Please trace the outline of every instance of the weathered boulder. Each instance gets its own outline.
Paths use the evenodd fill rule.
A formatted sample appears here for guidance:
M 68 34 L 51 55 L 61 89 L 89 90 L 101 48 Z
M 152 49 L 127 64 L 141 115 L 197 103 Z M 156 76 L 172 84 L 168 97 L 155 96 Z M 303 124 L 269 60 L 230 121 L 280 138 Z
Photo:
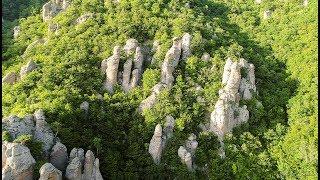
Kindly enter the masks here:
M 82 102 L 80 105 L 80 109 L 85 110 L 83 111 L 88 112 L 89 108 L 89 103 L 86 101 Z
M 201 58 L 202 60 L 206 62 L 210 60 L 211 57 L 210 56 L 208 53 L 203 53 L 202 57 Z
M 77 23 L 75 24 L 80 24 L 86 21 L 90 18 L 94 17 L 94 14 L 92 13 L 87 13 L 82 15 L 78 18 L 77 18 L 75 22 Z
M 51 151 L 50 158 L 50 163 L 53 165 L 62 172 L 63 172 L 67 169 L 66 168 L 68 161 L 68 156 L 67 149 L 65 145 L 59 142 L 57 142 L 53 147 Z
M 13 34 L 15 40 L 19 35 L 20 31 L 20 26 L 15 26 L 13 29 Z
M 82 176 L 82 165 L 79 158 L 77 157 L 76 157 L 71 160 L 71 161 L 68 165 L 66 169 L 65 177 L 69 180 L 81 180 Z
M 27 115 L 25 118 L 21 119 L 19 117 L 15 116 L 10 116 L 2 120 L 2 125 L 3 129 L 8 131 L 13 139 L 14 139 L 21 135 L 33 135 L 35 128 L 34 120 L 32 115 Z
M 85 160 L 84 154 L 84 150 L 81 148 L 77 149 L 79 148 L 73 148 L 70 153 L 69 159 L 70 163 L 74 158 L 78 157 L 79 160 L 82 166 L 84 163 L 84 158 Z
M 160 83 L 156 84 L 153 88 L 153 90 L 150 96 L 149 96 L 140 103 L 139 108 L 139 112 L 143 112 L 145 109 L 149 109 L 154 106 L 157 100 L 157 97 L 156 97 L 160 92 L 160 91 L 166 87 L 166 85 L 162 83 Z
M 25 66 L 21 67 L 20 74 L 20 78 L 24 77 L 24 76 L 30 72 L 31 72 L 37 68 L 37 64 L 32 60 L 30 60 Z
M 33 169 L 35 164 L 35 160 L 32 156 L 29 149 L 25 146 L 21 144 L 17 143 L 13 143 L 3 142 L 2 147 L 3 152 L 2 150 L 3 155 L 2 156 L 2 160 L 6 162 L 2 162 L 2 179 L 5 180 L 21 179 L 26 180 L 32 180 L 33 178 Z
M 62 172 L 56 168 L 50 163 L 45 163 L 40 169 L 39 174 L 40 172 L 40 176 L 39 180 L 62 180 Z
M 34 115 L 36 122 L 36 127 L 34 135 L 35 140 L 37 140 L 41 142 L 43 142 L 43 151 L 46 157 L 49 157 L 51 148 L 52 148 L 55 143 L 55 138 L 54 134 L 48 124 L 45 120 L 44 112 L 40 109 L 35 112 Z
M 139 43 L 138 42 L 136 39 L 130 38 L 132 39 L 129 39 L 127 40 L 125 45 L 123 49 L 124 49 L 125 53 L 128 55 L 132 54 L 136 51 L 136 47 L 137 48 Z
M 166 116 L 165 120 L 166 120 L 163 131 L 164 136 L 166 140 L 167 140 L 173 136 L 173 131 L 175 123 L 175 119 L 170 115 L 169 115 L 167 116 Z
M 154 134 L 150 142 L 149 147 L 149 152 L 151 155 L 153 159 L 155 164 L 159 164 L 160 162 L 163 147 L 162 132 L 162 128 L 160 124 L 157 124 L 157 126 L 155 128 Z
M 182 60 L 186 60 L 191 54 L 190 43 L 191 45 L 191 40 L 192 36 L 188 33 L 185 33 L 182 38 L 181 47 L 181 58 Z
M 2 78 L 2 83 L 3 83 L 12 84 L 10 85 L 14 84 L 17 80 L 18 79 L 18 75 L 14 72 L 12 72 L 8 73 L 5 77 Z
M 103 180 L 102 176 L 99 169 L 99 159 L 94 157 L 94 155 L 92 151 L 88 150 L 86 153 L 85 157 L 84 170 L 83 176 L 83 180 Z
M 222 84 L 226 84 L 230 75 L 231 67 L 233 63 L 231 59 L 229 58 L 228 58 L 224 67 L 222 82 Z
M 51 19 L 57 15 L 57 14 L 63 10 L 65 10 L 69 5 L 70 4 L 68 0 L 52 0 L 43 5 L 42 9 L 42 13 L 43 21 L 47 21 Z
M 192 160 L 192 156 L 190 152 L 188 152 L 184 146 L 180 146 L 178 150 L 178 155 L 181 159 L 181 161 L 184 165 L 185 163 L 189 171 L 193 171 L 193 167 L 192 162 L 193 164 Z
M 117 83 L 117 79 L 118 69 L 120 58 L 120 50 L 121 50 L 119 46 L 115 46 L 114 48 L 113 55 L 107 59 L 106 79 L 106 80 L 104 84 L 104 89 L 112 93 L 113 91 L 113 86 Z

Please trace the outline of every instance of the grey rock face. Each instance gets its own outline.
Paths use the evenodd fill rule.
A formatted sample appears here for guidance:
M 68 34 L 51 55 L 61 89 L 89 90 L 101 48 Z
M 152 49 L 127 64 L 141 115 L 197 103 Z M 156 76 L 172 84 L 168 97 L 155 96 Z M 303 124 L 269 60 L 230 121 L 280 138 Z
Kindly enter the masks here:
M 99 169 L 99 159 L 94 157 L 94 155 L 92 151 L 88 150 L 86 153 L 85 158 L 84 169 L 83 180 L 103 180 L 102 176 Z
M 78 157 L 80 162 L 81 162 L 81 165 L 85 164 L 84 163 L 84 158 L 85 160 L 84 155 L 84 150 L 82 148 L 76 149 L 78 148 L 73 148 L 70 153 L 69 160 L 70 161 L 71 161 L 75 158 Z
M 142 72 L 142 67 L 144 58 L 143 57 L 142 51 L 140 47 L 137 47 L 135 51 L 134 62 L 134 69 L 137 69 L 141 75 Z
M 20 74 L 21 79 L 23 77 L 30 72 L 31 72 L 37 68 L 37 65 L 34 61 L 30 60 L 25 66 L 21 67 Z
M 154 134 L 150 142 L 149 147 L 149 152 L 151 155 L 153 159 L 155 164 L 159 164 L 160 162 L 162 151 L 163 146 L 162 133 L 162 128 L 160 124 L 157 124 L 156 128 L 155 129 Z
M 157 124 L 157 126 L 155 128 L 154 134 L 150 142 L 149 147 L 149 152 L 151 155 L 153 159 L 155 164 L 159 164 L 161 159 L 161 155 L 163 150 L 165 147 L 166 143 L 173 135 L 173 131 L 175 123 L 175 121 L 173 117 L 169 115 L 170 116 L 166 116 L 166 120 L 164 128 L 162 130 L 162 126 L 159 124 Z
M 91 18 L 95 15 L 92 13 L 87 13 L 80 16 L 80 17 L 76 19 L 76 24 L 80 24 L 84 22 L 90 18 Z
M 123 48 L 127 55 L 133 54 L 136 50 L 136 49 L 138 46 L 138 41 L 135 39 L 128 39 L 126 42 L 125 46 L 123 47 L 125 48 Z
M 165 59 L 162 65 L 161 72 L 161 82 L 171 87 L 174 79 L 172 74 L 174 70 L 174 68 L 178 65 L 181 53 L 181 40 L 178 38 L 173 38 L 173 44 L 166 54 Z
M 186 142 L 185 146 L 180 146 L 178 150 L 178 155 L 181 159 L 181 162 L 186 165 L 189 171 L 193 171 L 195 166 L 193 162 L 194 160 L 194 156 L 196 149 L 198 145 L 198 142 L 196 140 L 196 136 L 193 134 L 191 134 Z
M 125 63 L 123 69 L 123 76 L 122 87 L 125 92 L 128 92 L 130 88 L 130 81 L 131 71 L 132 65 L 132 61 L 129 57 Z
M 50 163 L 45 163 L 40 169 L 40 176 L 39 180 L 62 180 L 62 172 L 56 168 Z
M 245 99 L 252 99 L 252 94 L 250 93 L 256 92 L 255 81 L 254 68 L 253 64 L 249 64 L 246 60 L 240 58 L 239 62 L 233 62 L 229 57 L 224 68 L 223 79 L 222 81 L 225 86 L 223 89 L 219 90 L 219 98 L 215 106 L 215 110 L 211 113 L 210 130 L 216 133 L 221 140 L 225 134 L 229 132 L 236 126 L 240 124 L 248 121 L 249 117 L 249 112 L 246 106 L 239 107 L 239 102 L 240 98 Z M 246 73 L 245 77 L 241 77 L 241 69 Z
M 54 140 L 55 138 L 53 133 L 48 124 L 45 120 L 44 112 L 41 110 L 37 110 L 34 115 L 36 122 L 36 129 L 34 134 L 34 138 L 39 141 L 42 142 L 43 142 L 43 150 L 46 157 L 49 157 L 51 148 L 52 148 L 55 143 Z
M 15 26 L 13 29 L 13 34 L 15 40 L 19 35 L 20 31 L 20 26 Z
M 63 172 L 67 169 L 66 168 L 68 162 L 68 158 L 67 149 L 65 145 L 59 142 L 57 142 L 53 147 L 51 151 L 50 158 L 50 162 L 51 164 L 62 172 Z
M 2 168 L 2 179 L 5 180 L 21 179 L 28 180 L 32 180 L 33 178 L 33 169 L 35 164 L 35 160 L 32 156 L 29 149 L 25 146 L 18 143 L 12 143 L 4 142 L 2 145 L 3 154 L 1 159 L 6 161 L 1 164 L 5 165 Z
M 162 90 L 166 87 L 166 85 L 162 83 L 160 83 L 156 84 L 153 88 L 153 90 L 150 96 L 149 96 L 140 103 L 139 107 L 139 111 L 142 112 L 146 109 L 148 109 L 154 106 L 157 100 L 157 96 L 160 92 Z
M 134 69 L 132 72 L 132 76 L 130 84 L 130 89 L 137 87 L 139 82 L 140 76 L 139 70 L 138 69 Z
M 71 162 L 69 164 L 66 169 L 65 177 L 69 180 L 81 180 L 82 176 L 82 165 L 79 158 L 78 157 L 74 157 L 76 158 L 73 158 Z
M 110 92 L 113 92 L 113 86 L 117 83 L 117 79 L 118 69 L 120 58 L 120 50 L 121 50 L 119 46 L 115 46 L 114 48 L 113 55 L 107 59 L 106 79 L 104 86 L 104 90 L 105 89 Z
M 2 125 L 3 129 L 7 130 L 10 134 L 13 139 L 14 139 L 21 135 L 33 135 L 34 129 L 35 131 L 35 126 L 34 122 L 33 117 L 32 115 L 29 115 L 24 118 L 25 119 L 20 119 L 19 117 L 15 116 L 10 116 L 2 120 Z
M 183 60 L 186 60 L 191 54 L 190 46 L 191 42 L 191 40 L 192 36 L 188 33 L 185 33 L 182 38 L 181 47 L 182 53 L 181 57 L 182 55 L 181 59 Z
M 18 75 L 14 72 L 12 72 L 8 73 L 5 77 L 2 78 L 2 83 L 3 83 L 12 84 L 10 85 L 14 84 L 17 80 L 18 79 Z
M 42 9 L 42 13 L 43 21 L 47 21 L 53 18 L 54 17 L 60 12 L 66 9 L 69 5 L 70 4 L 68 0 L 57 0 L 53 1 L 50 1 L 43 5 Z

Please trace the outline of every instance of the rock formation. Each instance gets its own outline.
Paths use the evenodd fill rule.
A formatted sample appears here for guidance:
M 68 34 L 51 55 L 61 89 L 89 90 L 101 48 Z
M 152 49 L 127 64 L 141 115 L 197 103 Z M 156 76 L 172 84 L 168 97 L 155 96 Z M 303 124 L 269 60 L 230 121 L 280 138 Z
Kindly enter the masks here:
M 59 24 L 55 23 L 50 23 L 48 27 L 48 31 L 51 32 L 57 33 L 58 29 L 60 28 Z
M 39 141 L 43 143 L 43 150 L 46 157 L 49 157 L 51 148 L 52 148 L 55 143 L 55 137 L 47 122 L 45 120 L 44 112 L 41 110 L 37 110 L 34 114 L 34 115 L 36 122 L 36 127 L 34 135 L 35 140 Z
M 140 103 L 139 108 L 138 110 L 141 112 L 154 106 L 157 100 L 157 96 L 160 92 L 161 90 L 165 88 L 169 88 L 170 89 L 173 85 L 174 78 L 173 75 L 175 68 L 178 64 L 180 59 L 180 56 L 183 56 L 183 58 L 186 58 L 191 55 L 190 47 L 191 36 L 188 33 L 184 34 L 183 38 L 181 41 L 178 37 L 173 38 L 173 44 L 170 49 L 166 53 L 164 61 L 161 68 L 161 77 L 160 82 L 153 87 L 151 95 L 149 96 Z M 154 42 L 154 50 L 157 48 L 158 44 Z
M 117 83 L 117 79 L 118 69 L 120 58 L 120 46 L 115 46 L 113 51 L 113 55 L 107 59 L 102 62 L 103 67 L 102 65 L 101 67 L 103 72 L 104 67 L 105 69 L 104 73 L 106 73 L 106 80 L 104 84 L 104 89 L 112 93 L 113 91 L 113 86 Z
M 22 56 L 24 58 L 29 51 L 35 47 L 42 44 L 46 44 L 47 40 L 46 38 L 40 38 L 42 39 L 38 39 L 28 45 L 25 51 Z
M 19 35 L 20 31 L 20 26 L 15 26 L 13 29 L 13 36 L 15 40 Z
M 153 159 L 155 164 L 159 164 L 160 163 L 162 151 L 165 147 L 165 145 L 168 139 L 172 137 L 173 133 L 173 130 L 175 122 L 174 118 L 171 116 L 166 116 L 166 120 L 165 124 L 164 129 L 161 128 L 163 127 L 159 124 L 156 125 L 153 137 L 152 138 L 149 145 L 149 152 L 151 155 Z
M 59 142 L 57 142 L 53 147 L 51 151 L 50 158 L 50 162 L 51 164 L 62 172 L 63 172 L 67 169 L 66 168 L 68 161 L 68 156 L 67 149 L 65 145 Z
M 256 5 L 257 4 L 261 4 L 262 2 L 262 0 L 255 0 Z
M 182 38 L 181 47 L 182 52 L 180 53 L 182 53 L 181 58 L 182 60 L 186 60 L 191 54 L 190 46 L 191 44 L 191 40 L 192 36 L 188 33 L 185 33 Z
M 40 169 L 39 174 L 40 172 L 40 176 L 39 180 L 62 180 L 62 172 L 56 168 L 50 163 L 45 163 Z
M 45 120 L 45 116 L 43 110 L 37 110 L 34 114 L 25 116 L 22 120 L 16 116 L 10 116 L 2 120 L 3 131 L 8 131 L 13 138 L 14 139 L 23 134 L 33 135 L 34 139 L 43 143 L 44 157 L 48 159 L 50 162 L 43 165 L 40 170 L 40 180 L 55 179 L 62 179 L 62 173 L 65 172 L 66 179 L 79 180 L 103 180 L 102 176 L 99 169 L 99 159 L 95 158 L 92 152 L 89 149 L 84 157 L 84 150 L 80 148 L 73 148 L 70 153 L 69 163 L 68 160 L 67 147 L 60 142 L 59 138 L 54 137 L 53 133 L 49 126 Z M 35 161 L 31 154 L 29 149 L 20 143 L 11 143 L 4 141 L 2 144 L 2 179 L 10 180 L 15 179 L 20 179 L 33 180 L 33 169 Z
M 181 162 L 187 165 L 188 170 L 193 171 L 195 166 L 193 162 L 194 161 L 194 157 L 196 149 L 198 146 L 198 142 L 196 140 L 196 136 L 193 134 L 192 133 L 186 141 L 184 146 L 180 146 L 178 150 L 178 155 L 181 159 Z
M 35 164 L 35 160 L 32 156 L 29 149 L 25 146 L 21 144 L 17 143 L 2 142 L 2 179 L 5 180 L 21 179 L 26 180 L 33 180 L 33 169 Z
M 52 0 L 43 5 L 42 9 L 42 13 L 43 21 L 47 21 L 53 18 L 54 17 L 60 12 L 66 9 L 69 5 L 70 4 L 68 0 Z
M 83 111 L 88 112 L 89 108 L 89 103 L 86 101 L 82 102 L 80 105 L 80 109 L 85 110 Z
M 304 0 L 303 2 L 303 6 L 305 6 L 305 8 L 308 4 L 308 0 Z
M 31 72 L 37 68 L 37 64 L 32 60 L 30 60 L 25 66 L 21 67 L 20 74 L 20 78 L 22 78 L 27 74 L 30 72 Z
M 229 58 L 228 58 L 224 68 L 222 83 L 225 87 L 219 90 L 219 98 L 215 106 L 215 110 L 211 113 L 210 130 L 214 132 L 222 139 L 224 135 L 232 130 L 236 126 L 242 123 L 247 121 L 249 118 L 249 112 L 246 105 L 240 107 L 239 104 L 240 98 L 247 100 L 252 98 L 252 93 L 256 92 L 254 70 L 253 64 L 249 64 L 246 60 L 240 58 L 239 62 L 234 62 Z M 241 71 L 248 72 L 241 78 Z
M 2 120 L 2 125 L 3 129 L 7 130 L 10 134 L 13 139 L 14 139 L 21 135 L 33 135 L 34 131 L 35 131 L 35 127 L 33 117 L 34 116 L 30 115 L 27 116 L 23 119 L 18 118 L 20 117 L 14 116 L 12 115 Z
M 9 73 L 4 77 L 2 79 L 2 83 L 6 83 L 11 85 L 15 83 L 17 81 L 18 77 L 18 76 L 15 72 L 11 72 Z
M 69 164 L 66 169 L 65 177 L 69 180 L 81 180 L 82 176 L 82 165 L 79 158 L 78 157 L 74 157 L 76 158 L 73 158 Z

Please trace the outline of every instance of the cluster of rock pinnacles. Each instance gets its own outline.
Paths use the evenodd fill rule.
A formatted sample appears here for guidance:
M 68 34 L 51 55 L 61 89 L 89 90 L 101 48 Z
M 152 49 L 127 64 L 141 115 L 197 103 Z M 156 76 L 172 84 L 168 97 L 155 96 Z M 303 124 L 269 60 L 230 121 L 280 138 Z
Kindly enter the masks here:
M 28 115 L 21 119 L 16 116 L 10 116 L 2 120 L 2 129 L 8 131 L 13 139 L 14 139 L 21 135 L 32 135 L 34 139 L 43 143 L 42 149 L 44 158 L 48 160 L 48 163 L 43 164 L 39 171 L 40 175 L 40 180 L 62 180 L 63 175 L 66 179 L 75 180 L 101 180 L 103 179 L 99 169 L 99 159 L 94 156 L 93 151 L 88 150 L 85 154 L 83 148 L 73 148 L 68 157 L 67 149 L 53 133 L 45 119 L 44 113 L 42 110 L 38 110 L 32 115 Z M 33 171 L 36 163 L 35 160 L 31 154 L 29 148 L 21 143 L 2 141 L 2 180 L 14 180 L 19 179 L 28 180 L 32 180 L 34 176 Z
M 222 82 L 224 86 L 219 92 L 219 98 L 211 115 L 210 121 L 207 125 L 200 124 L 199 126 L 205 131 L 214 132 L 219 138 L 221 145 L 219 153 L 223 159 L 224 155 L 223 138 L 225 134 L 231 132 L 234 127 L 249 120 L 249 112 L 246 105 L 240 107 L 239 103 L 240 99 L 248 100 L 251 99 L 256 91 L 254 69 L 254 65 L 241 58 L 238 62 L 234 62 L 229 58 L 228 58 L 224 67 Z M 166 54 L 165 59 L 162 65 L 160 82 L 154 86 L 151 95 L 141 102 L 139 108 L 140 112 L 153 107 L 157 101 L 157 95 L 165 88 L 171 88 L 174 80 L 173 72 L 180 60 L 185 60 L 191 55 L 190 44 L 192 38 L 187 32 L 181 39 L 177 38 L 173 38 L 173 45 Z M 161 155 L 167 141 L 173 134 L 175 119 L 170 115 L 166 117 L 166 122 L 163 130 L 161 124 L 157 124 L 155 128 L 154 133 L 149 145 L 149 151 L 155 163 L 159 164 L 161 159 Z M 196 140 L 196 135 L 192 133 L 186 141 L 184 145 L 179 147 L 178 151 L 178 155 L 181 159 L 181 162 L 185 164 L 190 171 L 192 171 L 197 167 L 194 163 L 195 153 L 198 143 Z M 210 58 L 207 53 L 203 53 L 202 60 L 207 60 Z M 245 72 L 241 78 L 241 69 Z
M 14 139 L 23 134 L 30 134 L 37 140 L 43 142 L 43 151 L 44 155 L 50 162 L 43 165 L 40 170 L 40 180 L 53 179 L 62 179 L 62 175 L 67 179 L 72 179 L 95 180 L 103 179 L 99 170 L 99 159 L 94 157 L 93 151 L 88 150 L 84 155 L 84 149 L 73 148 L 68 157 L 67 149 L 53 133 L 45 120 L 43 111 L 39 110 L 34 113 L 35 114 L 24 117 L 22 121 L 17 116 L 10 116 L 2 120 L 3 129 L 7 130 Z M 210 121 L 205 125 L 199 124 L 203 131 L 207 131 L 214 132 L 218 137 L 221 144 L 220 153 L 221 157 L 225 156 L 223 148 L 223 138 L 225 134 L 231 132 L 234 127 L 249 120 L 249 112 L 246 105 L 240 107 L 239 103 L 240 99 L 249 100 L 256 93 L 254 69 L 254 65 L 249 63 L 243 59 L 236 61 L 232 61 L 229 57 L 225 65 L 222 80 L 223 88 L 219 90 L 219 98 L 211 115 Z M 150 61 L 150 58 L 144 55 L 143 48 L 136 39 L 129 39 L 123 48 L 119 46 L 114 46 L 113 55 L 101 62 L 101 71 L 106 77 L 103 88 L 112 94 L 115 84 L 120 84 L 123 90 L 127 92 L 138 85 L 143 72 L 143 64 L 144 60 Z M 152 94 L 140 103 L 139 110 L 140 112 L 153 107 L 157 101 L 157 95 L 165 88 L 169 89 L 173 86 L 174 80 L 173 72 L 180 61 L 186 60 L 191 54 L 190 43 L 191 45 L 191 34 L 185 33 L 182 38 L 173 38 L 173 44 L 166 54 L 164 61 L 161 67 L 161 79 L 152 89 Z M 20 143 L 2 142 L 2 179 L 32 179 L 35 161 L 27 147 Z M 156 164 L 160 164 L 162 151 L 164 150 L 166 143 L 173 135 L 175 120 L 171 115 L 165 117 L 164 129 L 160 123 L 156 125 L 153 136 L 149 145 L 149 152 Z M 186 165 L 189 170 L 192 171 L 197 167 L 194 163 L 195 153 L 198 143 L 196 140 L 196 135 L 192 133 L 182 146 L 176 151 L 182 163 Z M 56 0 L 46 3 L 43 7 L 43 20 L 48 21 L 69 6 L 68 0 Z M 30 60 L 27 65 L 22 67 L 19 75 L 14 72 L 9 73 L 2 79 L 2 83 L 13 84 L 30 72 L 37 68 L 37 64 Z M 120 52 L 124 51 L 127 59 L 123 66 L 123 70 L 119 73 Z M 80 17 L 75 21 L 78 25 L 94 15 L 89 13 Z M 152 52 L 158 51 L 160 48 L 158 41 L 154 41 Z M 208 53 L 204 53 L 201 59 L 207 62 L 210 58 Z M 49 30 L 57 31 L 58 25 L 54 24 L 50 24 Z M 38 43 L 45 43 L 44 39 L 40 39 L 31 44 L 27 49 Z M 81 103 L 81 109 L 87 110 L 89 106 L 87 102 Z M 20 28 L 15 26 L 14 31 L 15 39 L 19 34 Z M 246 72 L 243 78 L 242 76 L 241 69 Z

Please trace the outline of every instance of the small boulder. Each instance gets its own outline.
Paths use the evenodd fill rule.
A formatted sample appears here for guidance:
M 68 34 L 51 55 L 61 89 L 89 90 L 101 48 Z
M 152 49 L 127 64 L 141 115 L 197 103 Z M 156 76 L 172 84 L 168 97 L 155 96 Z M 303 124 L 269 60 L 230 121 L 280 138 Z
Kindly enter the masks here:
M 66 168 L 68 161 L 68 156 L 67 149 L 65 145 L 59 142 L 57 142 L 53 147 L 50 156 L 50 163 L 53 165 L 62 172 L 63 172 L 67 169 Z
M 66 169 L 65 177 L 69 180 L 81 180 L 82 176 L 82 165 L 79 158 L 78 157 L 74 157 L 76 158 L 73 158 L 71 162 L 68 165 Z
M 18 77 L 18 76 L 15 72 L 11 72 L 9 73 L 3 78 L 2 79 L 2 83 L 4 83 L 11 84 L 11 85 L 15 83 L 17 81 Z
M 25 66 L 21 67 L 20 74 L 21 79 L 23 77 L 30 72 L 31 72 L 37 68 L 37 65 L 34 61 L 30 60 Z
M 20 33 L 20 26 L 15 26 L 13 29 L 13 34 L 15 40 L 19 35 Z
M 62 172 L 56 168 L 50 163 L 45 163 L 40 169 L 39 174 L 40 172 L 40 176 L 39 180 L 62 180 Z

